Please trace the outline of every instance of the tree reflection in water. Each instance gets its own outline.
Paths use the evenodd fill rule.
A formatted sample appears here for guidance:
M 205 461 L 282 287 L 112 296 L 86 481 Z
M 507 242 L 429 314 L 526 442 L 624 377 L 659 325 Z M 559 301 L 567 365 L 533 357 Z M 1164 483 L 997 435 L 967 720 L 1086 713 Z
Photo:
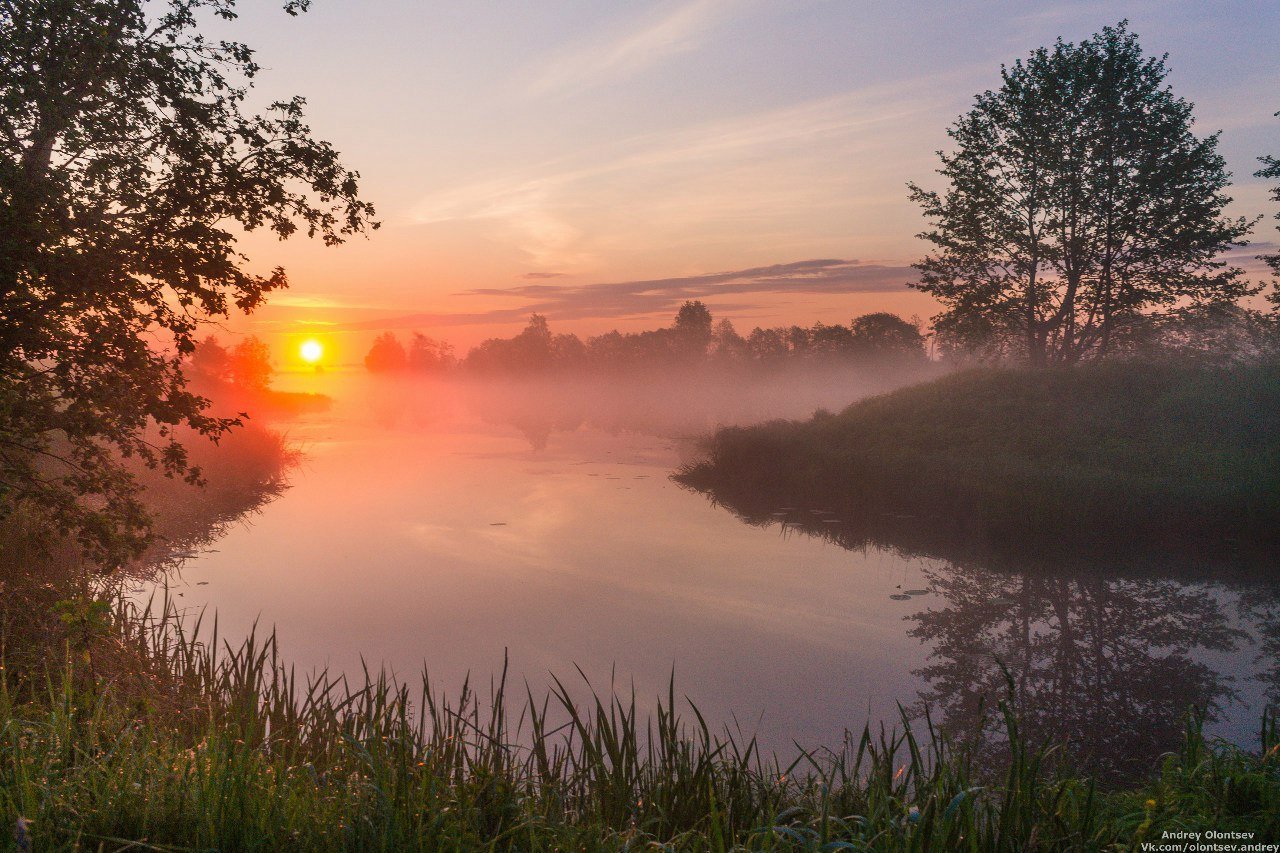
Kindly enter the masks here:
M 1246 635 L 1232 625 L 1214 588 L 1166 579 L 1107 578 L 1100 575 L 1009 574 L 951 565 L 924 571 L 930 585 L 946 605 L 914 614 L 911 634 L 930 645 L 929 663 L 916 673 L 930 684 L 920 699 L 942 718 L 944 729 L 955 734 L 980 731 L 982 714 L 1013 685 L 1012 701 L 1030 737 L 1063 743 L 1075 761 L 1104 778 L 1119 779 L 1149 769 L 1157 756 L 1177 742 L 1188 707 L 1202 708 L 1210 719 L 1234 695 L 1229 677 L 1196 658 L 1198 651 L 1234 651 Z M 1000 744 L 993 739 L 983 753 L 999 758 Z
M 1010 698 L 1031 738 L 1059 744 L 1072 763 L 1110 782 L 1149 772 L 1161 754 L 1177 747 L 1186 713 L 1197 707 L 1211 722 L 1233 703 L 1251 680 L 1263 681 L 1269 702 L 1280 702 L 1280 585 L 1271 575 L 1271 555 L 1234 553 L 1226 543 L 1219 549 L 1191 549 L 1174 543 L 1124 542 L 1023 543 L 1002 541 L 945 520 L 877 513 L 809 496 L 754 493 L 732 484 L 696 482 L 679 475 L 677 481 L 700 492 L 747 523 L 821 538 L 848 549 L 883 548 L 906 560 L 921 560 L 924 579 L 933 596 L 918 600 L 923 609 L 910 616 L 909 634 L 928 646 L 927 663 L 913 673 L 926 683 L 914 708 L 922 716 L 925 709 L 946 734 L 960 739 L 979 737 L 983 760 L 997 764 L 1004 748 L 997 727 L 997 703 Z M 801 508 L 779 513 L 781 506 Z
M 1252 624 L 1257 645 L 1255 663 L 1260 669 L 1254 677 L 1264 686 L 1268 700 L 1273 706 L 1280 706 L 1280 584 L 1273 583 L 1267 584 L 1260 583 L 1248 585 L 1242 592 L 1238 606 L 1242 620 Z

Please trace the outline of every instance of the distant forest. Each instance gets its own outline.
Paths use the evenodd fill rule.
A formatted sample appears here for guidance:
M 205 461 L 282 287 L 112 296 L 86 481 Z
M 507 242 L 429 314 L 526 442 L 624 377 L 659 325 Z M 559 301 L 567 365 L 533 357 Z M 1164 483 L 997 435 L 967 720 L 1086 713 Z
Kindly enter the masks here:
M 486 339 L 461 359 L 455 356 L 451 345 L 414 332 L 406 347 L 393 332 L 378 335 L 363 362 L 370 371 L 436 373 L 460 371 L 481 375 L 552 373 L 622 373 L 702 366 L 760 371 L 800 363 L 922 363 L 927 359 L 926 340 L 918 322 L 910 322 L 890 313 L 872 313 L 855 318 L 850 324 L 756 328 L 744 337 L 727 318 L 717 321 L 701 301 L 688 301 L 682 306 L 669 327 L 633 333 L 610 332 L 583 340 L 573 333 L 553 333 L 545 316 L 533 314 L 524 330 L 513 337 Z

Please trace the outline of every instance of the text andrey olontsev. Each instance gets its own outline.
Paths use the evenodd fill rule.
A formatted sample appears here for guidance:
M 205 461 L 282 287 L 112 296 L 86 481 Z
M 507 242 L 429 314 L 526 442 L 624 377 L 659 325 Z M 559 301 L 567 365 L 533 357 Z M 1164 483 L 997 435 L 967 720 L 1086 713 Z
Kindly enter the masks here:
M 1140 849 L 1144 851 L 1184 851 L 1184 853 L 1199 853 L 1203 851 L 1230 851 L 1230 853 L 1280 853 L 1280 844 L 1252 842 L 1256 833 L 1249 831 L 1220 831 L 1216 830 L 1194 831 L 1166 831 L 1162 832 L 1160 841 L 1141 843 Z

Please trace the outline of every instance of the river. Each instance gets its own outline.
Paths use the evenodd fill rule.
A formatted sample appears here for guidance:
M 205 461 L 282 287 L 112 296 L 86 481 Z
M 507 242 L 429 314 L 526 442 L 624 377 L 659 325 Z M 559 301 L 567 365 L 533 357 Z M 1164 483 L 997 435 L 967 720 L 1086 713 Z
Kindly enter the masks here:
M 568 411 L 543 389 L 475 391 L 444 383 L 389 381 L 354 371 L 282 375 L 279 386 L 330 395 L 333 407 L 278 425 L 306 454 L 286 492 L 191 558 L 167 583 L 184 608 L 216 610 L 224 638 L 274 625 L 284 654 L 301 671 L 324 669 L 356 675 L 366 663 L 413 682 L 426 668 L 434 685 L 451 693 L 469 673 L 486 685 L 509 658 L 510 679 L 541 694 L 555 675 L 566 683 L 635 693 L 641 709 L 651 709 L 671 679 L 713 724 L 757 735 L 767 749 L 839 745 L 846 730 L 898 719 L 899 703 L 915 714 L 923 701 L 956 732 L 975 726 L 978 699 L 993 703 L 1007 690 L 1003 664 L 1017 684 L 1024 712 L 1050 730 L 1089 744 L 1090 759 L 1113 769 L 1148 768 L 1162 750 L 1174 748 L 1182 714 L 1190 703 L 1212 707 L 1210 733 L 1252 745 L 1263 707 L 1280 685 L 1272 655 L 1280 642 L 1280 591 L 1247 575 L 1195 566 L 1140 572 L 1098 566 L 1060 571 L 961 564 L 869 543 L 851 549 L 836 536 L 841 520 L 811 508 L 779 508 L 768 521 L 751 523 L 670 479 L 674 469 L 697 454 L 696 436 L 718 423 L 809 413 L 876 388 L 775 388 L 754 398 L 739 389 L 725 401 L 575 390 Z

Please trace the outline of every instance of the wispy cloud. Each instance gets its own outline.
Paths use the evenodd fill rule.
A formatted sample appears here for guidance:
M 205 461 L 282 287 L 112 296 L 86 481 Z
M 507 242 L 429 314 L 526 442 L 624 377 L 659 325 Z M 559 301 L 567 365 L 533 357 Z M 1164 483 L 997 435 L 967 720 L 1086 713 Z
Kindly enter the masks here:
M 684 164 L 714 162 L 778 154 L 781 149 L 805 148 L 823 139 L 836 138 L 892 126 L 914 116 L 931 115 L 948 99 L 940 92 L 941 74 L 891 84 L 869 86 L 832 96 L 812 99 L 791 105 L 700 123 L 687 128 L 642 134 L 615 142 L 607 151 L 588 162 L 540 162 L 506 174 L 437 191 L 421 200 L 410 212 L 410 219 L 419 224 L 449 219 L 497 217 L 526 211 L 569 185 L 609 175 Z M 968 72 L 968 67 L 944 76 L 959 76 Z
M 693 0 L 664 10 L 662 14 L 633 22 L 628 30 L 576 45 L 550 58 L 529 74 L 526 90 L 532 95 L 543 96 L 583 91 L 638 72 L 670 56 L 698 48 L 706 31 L 734 4 L 728 0 Z
M 426 313 L 389 317 L 344 324 L 340 329 L 354 331 L 482 324 L 517 321 L 537 312 L 558 320 L 637 317 L 672 312 L 686 299 L 715 299 L 718 310 L 748 310 L 758 307 L 750 302 L 725 303 L 723 298 L 756 294 L 836 294 L 898 291 L 916 276 L 910 267 L 837 259 L 813 259 L 796 262 L 700 275 L 579 285 L 534 284 L 505 288 L 482 288 L 465 291 L 457 296 L 499 297 L 520 302 L 484 311 L 460 313 Z
M 594 265 L 599 256 L 620 247 L 646 242 L 670 245 L 671 235 L 705 235 L 706 230 L 734 220 L 734 233 L 741 238 L 743 214 L 801 223 L 824 217 L 823 209 L 849 206 L 855 196 L 863 206 L 889 196 L 900 200 L 909 171 L 904 164 L 922 154 L 886 141 L 927 126 L 939 111 L 948 111 L 948 79 L 970 73 L 967 67 L 936 75 L 874 85 L 765 110 L 704 121 L 682 128 L 650 131 L 581 150 L 570 158 L 536 163 L 439 190 L 423 198 L 408 211 L 411 223 L 422 224 L 467 220 L 493 230 L 497 239 L 519 247 L 536 267 L 579 272 Z

